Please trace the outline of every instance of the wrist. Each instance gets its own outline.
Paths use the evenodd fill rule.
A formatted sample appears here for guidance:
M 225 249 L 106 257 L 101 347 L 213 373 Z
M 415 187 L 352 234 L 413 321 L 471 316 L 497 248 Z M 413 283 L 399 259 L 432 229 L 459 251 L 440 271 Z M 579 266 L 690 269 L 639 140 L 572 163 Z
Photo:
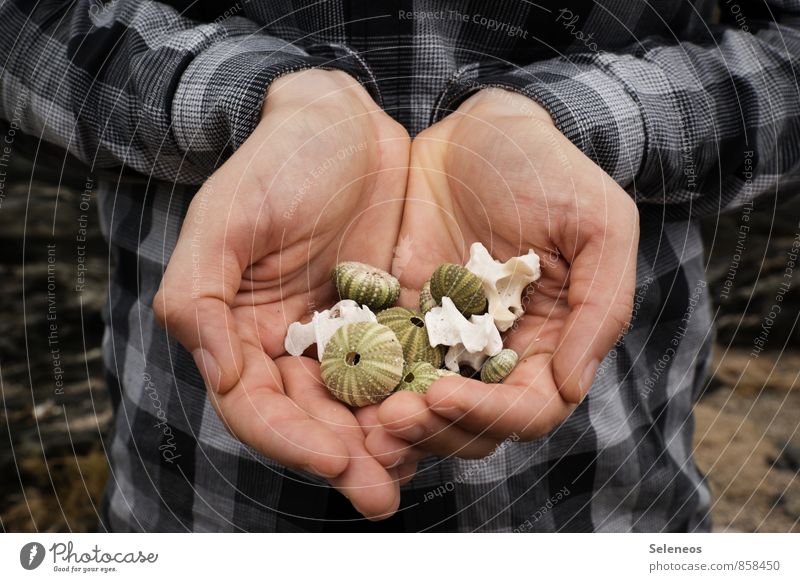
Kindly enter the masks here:
M 261 113 L 261 118 L 278 109 L 285 108 L 298 109 L 310 107 L 325 107 L 349 110 L 367 108 L 371 106 L 377 107 L 368 93 L 357 80 L 344 71 L 313 68 L 285 74 L 273 81 L 268 89 Z
M 471 117 L 487 118 L 494 117 L 525 117 L 554 126 L 554 122 L 548 111 L 536 101 L 522 94 L 509 90 L 497 87 L 487 87 L 477 92 L 471 96 L 460 105 L 457 111 L 462 114 Z

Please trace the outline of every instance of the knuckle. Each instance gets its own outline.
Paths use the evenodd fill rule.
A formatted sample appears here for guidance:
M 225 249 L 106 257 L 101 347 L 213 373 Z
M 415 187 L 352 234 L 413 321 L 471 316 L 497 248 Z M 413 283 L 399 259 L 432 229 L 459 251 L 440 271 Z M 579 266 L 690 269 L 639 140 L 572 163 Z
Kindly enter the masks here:
M 152 306 L 155 318 L 158 324 L 162 327 L 166 327 L 167 323 L 167 315 L 168 311 L 165 305 L 165 293 L 162 285 L 153 298 Z
M 615 330 L 616 331 L 621 334 L 627 330 L 631 322 L 634 305 L 632 297 L 629 301 L 627 298 L 616 301 L 612 306 L 607 316 L 607 321 L 613 325 Z
M 162 328 L 172 331 L 180 326 L 190 302 L 178 302 L 170 298 L 169 288 L 163 283 L 154 297 L 152 305 L 154 315 L 156 320 Z

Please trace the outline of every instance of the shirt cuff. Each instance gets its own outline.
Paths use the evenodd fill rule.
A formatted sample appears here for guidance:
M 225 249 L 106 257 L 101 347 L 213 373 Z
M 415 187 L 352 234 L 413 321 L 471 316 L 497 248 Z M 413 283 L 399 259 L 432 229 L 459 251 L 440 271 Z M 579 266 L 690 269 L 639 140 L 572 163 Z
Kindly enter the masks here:
M 308 52 L 274 37 L 252 35 L 245 38 L 228 38 L 215 43 L 194 57 L 178 81 L 171 108 L 173 134 L 179 148 L 186 153 L 187 162 L 207 169 L 209 175 L 250 136 L 259 121 L 262 107 L 269 85 L 280 76 L 305 69 L 318 68 L 344 71 L 358 80 L 379 104 L 380 98 L 374 76 L 363 61 L 355 53 L 343 46 L 309 47 Z
M 622 81 L 605 68 L 594 54 L 590 57 L 558 58 L 537 63 L 528 67 L 506 70 L 480 64 L 463 68 L 448 84 L 437 103 L 433 117 L 435 122 L 454 110 L 470 95 L 483 88 L 497 87 L 518 92 L 538 102 L 549 112 L 557 128 L 588 157 L 596 163 L 624 188 L 629 189 L 634 185 L 643 163 L 647 146 L 647 138 L 642 110 L 633 95 Z

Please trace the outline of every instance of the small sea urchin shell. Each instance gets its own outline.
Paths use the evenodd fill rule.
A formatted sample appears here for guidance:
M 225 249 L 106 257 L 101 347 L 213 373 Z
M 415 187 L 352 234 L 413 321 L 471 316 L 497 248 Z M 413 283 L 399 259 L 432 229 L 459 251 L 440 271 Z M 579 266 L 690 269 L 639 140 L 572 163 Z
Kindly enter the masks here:
M 421 361 L 427 362 L 436 368 L 442 366 L 445 350 L 441 347 L 432 347 L 430 344 L 423 314 L 401 307 L 394 307 L 377 313 L 377 322 L 388 327 L 396 334 L 402 347 L 406 365 Z
M 380 402 L 390 394 L 401 380 L 404 363 L 401 345 L 393 331 L 380 323 L 360 322 L 345 325 L 338 329 L 328 342 L 321 363 L 321 376 L 324 383 L 336 398 L 352 406 L 363 406 Z
M 467 316 L 481 314 L 486 310 L 487 302 L 481 279 L 462 266 L 453 264 L 443 264 L 434 271 L 430 281 L 430 287 L 432 298 L 440 305 L 443 297 L 450 297 L 460 312 Z
M 508 349 L 503 349 L 496 355 L 488 359 L 481 368 L 480 373 L 481 381 L 492 384 L 501 382 L 511 372 L 518 362 L 518 355 L 514 350 Z
M 400 383 L 397 388 L 397 391 L 406 390 L 422 394 L 426 393 L 429 386 L 441 377 L 436 368 L 427 362 L 416 362 L 408 367 L 403 373 Z
M 425 314 L 433 308 L 439 305 L 438 303 L 431 294 L 431 285 L 430 281 L 427 281 L 420 290 L 419 301 L 419 305 L 421 313 Z
M 341 299 L 350 299 L 375 311 L 389 307 L 397 301 L 400 291 L 399 281 L 389 273 L 378 268 L 355 261 L 349 261 L 338 264 L 333 270 L 331 276 Z

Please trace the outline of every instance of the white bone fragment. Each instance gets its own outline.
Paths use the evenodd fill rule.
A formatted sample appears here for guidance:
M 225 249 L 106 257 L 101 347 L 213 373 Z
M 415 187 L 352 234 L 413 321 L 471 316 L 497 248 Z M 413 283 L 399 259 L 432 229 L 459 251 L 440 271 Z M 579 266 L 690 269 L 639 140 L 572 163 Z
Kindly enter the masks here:
M 299 356 L 312 344 L 316 343 L 318 359 L 322 359 L 326 344 L 336 331 L 345 324 L 359 322 L 378 322 L 375 314 L 366 306 L 359 306 L 354 300 L 341 300 L 329 309 L 319 312 L 315 312 L 310 322 L 303 324 L 297 322 L 290 324 L 285 341 L 285 349 L 290 355 Z
M 541 275 L 539 256 L 531 248 L 525 256 L 513 257 L 504 263 L 493 259 L 486 248 L 477 241 L 470 248 L 470 258 L 465 267 L 480 278 L 483 284 L 483 288 L 488 300 L 488 313 L 493 319 L 495 324 L 500 331 L 507 331 L 524 312 L 522 304 L 522 293 L 529 284 L 539 279 Z
M 490 314 L 472 315 L 468 321 L 453 303 L 449 297 L 443 297 L 441 307 L 435 307 L 425 314 L 425 322 L 430 344 L 434 347 L 438 345 L 454 346 L 460 344 L 469 352 L 474 353 L 480 352 L 490 356 L 502 350 L 502 341 Z
M 468 352 L 462 344 L 457 344 L 448 348 L 445 356 L 445 367 L 454 372 L 459 372 L 462 366 L 468 366 L 474 370 L 479 371 L 483 364 L 490 356 L 482 352 L 472 353 Z

